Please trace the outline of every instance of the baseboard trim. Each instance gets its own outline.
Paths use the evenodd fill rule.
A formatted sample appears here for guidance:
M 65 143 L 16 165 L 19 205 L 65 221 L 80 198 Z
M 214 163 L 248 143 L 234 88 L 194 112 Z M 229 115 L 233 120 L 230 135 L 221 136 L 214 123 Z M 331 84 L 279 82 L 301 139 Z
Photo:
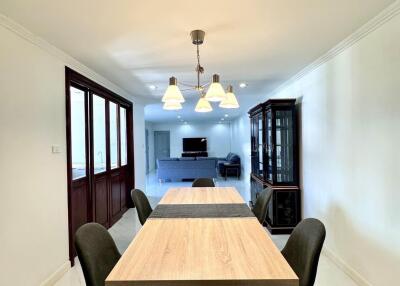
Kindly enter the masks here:
M 362 275 L 349 265 L 342 259 L 331 251 L 329 248 L 324 247 L 322 251 L 323 254 L 329 259 L 341 270 L 354 281 L 357 285 L 364 286 L 373 286 L 372 284 L 365 279 Z
M 41 286 L 52 286 L 65 275 L 71 267 L 71 265 L 69 261 L 67 261 L 61 265 L 58 269 L 45 280 L 39 285 Z

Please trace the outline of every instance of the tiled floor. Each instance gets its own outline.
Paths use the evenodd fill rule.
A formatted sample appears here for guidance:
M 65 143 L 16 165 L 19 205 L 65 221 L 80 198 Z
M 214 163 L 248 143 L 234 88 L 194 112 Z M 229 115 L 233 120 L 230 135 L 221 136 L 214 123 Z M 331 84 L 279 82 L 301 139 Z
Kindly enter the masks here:
M 122 254 L 127 247 L 141 226 L 138 219 L 135 209 L 129 209 L 124 215 L 109 231 L 115 240 L 118 247 Z M 321 255 L 315 286 L 357 286 L 357 284 L 352 280 L 324 255 Z M 185 186 L 191 186 L 191 182 L 168 182 L 160 184 L 153 173 L 147 177 L 146 192 L 152 205 L 155 206 L 163 195 L 170 187 Z M 76 265 L 68 271 L 56 285 L 59 286 L 72 286 L 85 285 L 84 278 L 79 263 L 78 258 Z M 248 180 L 238 180 L 231 178 L 226 181 L 222 179 L 217 179 L 216 186 L 234 186 L 240 193 L 247 202 L 250 196 L 249 184 Z M 287 240 L 288 235 L 273 235 L 272 238 L 278 248 L 282 249 Z

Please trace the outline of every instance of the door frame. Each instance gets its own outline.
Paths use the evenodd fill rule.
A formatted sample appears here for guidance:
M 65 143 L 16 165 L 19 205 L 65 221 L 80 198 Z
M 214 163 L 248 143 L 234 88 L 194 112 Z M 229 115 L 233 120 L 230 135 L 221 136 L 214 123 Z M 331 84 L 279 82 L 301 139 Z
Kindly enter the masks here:
M 66 66 L 65 71 L 66 116 L 67 170 L 67 183 L 68 205 L 68 227 L 69 249 L 69 256 L 72 267 L 74 264 L 74 259 L 75 255 L 73 243 L 74 234 L 72 228 L 72 215 L 71 211 L 72 205 L 71 197 L 72 185 L 72 157 L 71 134 L 70 86 L 78 86 L 85 89 L 85 128 L 86 140 L 85 144 L 86 154 L 86 171 L 88 183 L 88 200 L 87 204 L 88 210 L 88 220 L 93 222 L 93 184 L 92 180 L 93 170 L 93 157 L 91 153 L 92 139 L 92 114 L 91 96 L 93 93 L 113 102 L 126 109 L 127 123 L 127 162 L 126 169 L 128 189 L 133 189 L 135 184 L 134 169 L 134 145 L 133 122 L 133 103 L 124 98 Z M 127 200 L 127 207 L 133 207 L 133 203 L 129 196 L 126 196 Z M 109 137 L 108 131 L 106 130 L 106 137 Z M 119 108 L 118 110 L 118 123 L 119 125 Z M 106 145 L 109 141 L 109 138 L 106 138 Z M 120 165 L 119 169 L 123 169 Z M 107 107 L 105 112 L 108 112 Z M 108 100 L 106 104 L 108 107 Z M 107 124 L 106 129 L 108 129 Z

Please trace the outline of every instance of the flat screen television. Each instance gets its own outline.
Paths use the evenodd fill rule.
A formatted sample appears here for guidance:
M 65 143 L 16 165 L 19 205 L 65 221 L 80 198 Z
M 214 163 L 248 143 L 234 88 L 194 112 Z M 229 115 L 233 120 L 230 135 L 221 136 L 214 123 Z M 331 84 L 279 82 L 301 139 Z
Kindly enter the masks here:
M 203 151 L 207 151 L 207 138 L 203 138 L 183 138 L 183 152 L 192 152 Z

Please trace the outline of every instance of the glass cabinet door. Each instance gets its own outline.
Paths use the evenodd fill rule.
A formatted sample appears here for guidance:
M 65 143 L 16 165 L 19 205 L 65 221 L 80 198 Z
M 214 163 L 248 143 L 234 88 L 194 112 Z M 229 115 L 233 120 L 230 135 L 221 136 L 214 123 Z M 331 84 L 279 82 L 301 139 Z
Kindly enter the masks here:
M 272 141 L 273 143 L 272 134 L 272 110 L 270 109 L 266 111 L 266 131 L 265 129 L 266 136 L 266 158 L 267 162 L 266 163 L 266 180 L 270 182 L 271 184 L 273 181 L 273 146 Z
M 255 117 L 252 117 L 251 120 L 251 170 L 253 174 L 256 174 L 256 166 L 258 165 L 257 154 L 257 141 L 256 134 L 257 136 L 256 128 L 257 127 L 256 122 L 257 122 Z
M 264 160 L 263 155 L 264 157 L 263 146 L 263 115 L 261 112 L 258 116 L 258 175 L 261 177 L 263 177 L 264 164 Z
M 264 138 L 263 129 L 263 113 L 259 112 L 251 117 L 251 162 L 252 174 L 256 175 L 262 179 L 264 175 L 263 173 L 264 167 L 264 153 L 263 136 Z
M 276 171 L 276 178 L 275 176 L 276 183 L 294 183 L 294 137 L 293 114 L 293 110 L 289 109 L 287 110 L 275 110 L 275 120 L 276 130 L 275 139 Z

